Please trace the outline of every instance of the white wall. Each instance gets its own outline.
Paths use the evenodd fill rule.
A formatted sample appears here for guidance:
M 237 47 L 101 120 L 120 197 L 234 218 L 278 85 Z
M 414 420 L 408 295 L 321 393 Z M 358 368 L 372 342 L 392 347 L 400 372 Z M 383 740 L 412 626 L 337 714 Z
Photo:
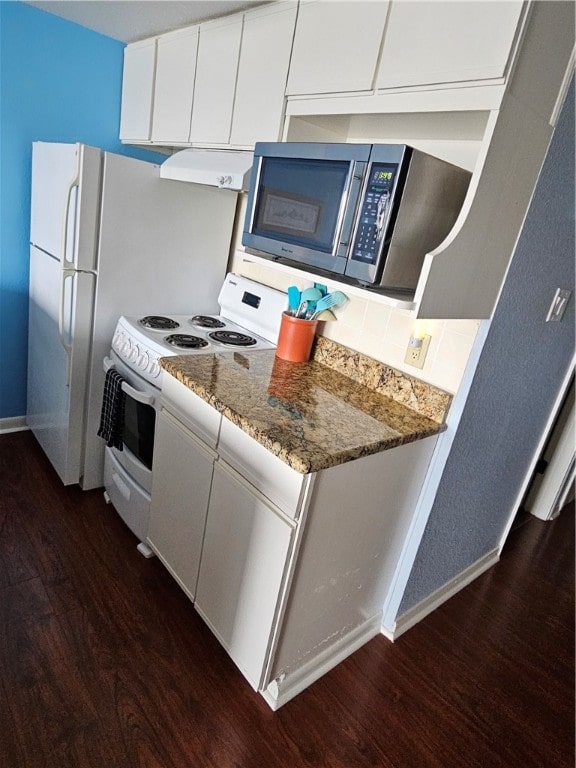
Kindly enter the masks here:
M 406 364 L 404 358 L 414 323 L 408 310 L 392 307 L 372 298 L 368 293 L 359 296 L 350 294 L 348 303 L 343 307 L 336 309 L 337 321 L 326 323 L 319 327 L 319 333 L 347 347 L 360 352 L 452 393 L 457 392 L 480 324 L 480 320 L 441 320 L 425 321 L 431 340 L 424 368 L 418 369 Z M 267 285 L 284 290 L 292 283 L 305 288 L 303 279 L 298 279 L 289 269 L 254 258 L 244 252 L 238 237 L 231 262 L 232 271 Z M 330 288 L 332 284 L 323 278 L 311 275 L 309 280 L 324 283 Z M 346 286 L 335 284 L 340 289 L 346 294 Z M 243 220 L 243 209 L 238 219 Z

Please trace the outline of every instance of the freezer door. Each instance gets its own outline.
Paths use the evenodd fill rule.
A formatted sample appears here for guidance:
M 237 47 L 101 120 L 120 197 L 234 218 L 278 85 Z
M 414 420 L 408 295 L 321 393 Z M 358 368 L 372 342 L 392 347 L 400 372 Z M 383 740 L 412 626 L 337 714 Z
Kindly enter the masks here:
M 30 256 L 28 373 L 27 406 L 27 422 L 64 484 L 78 483 L 83 455 L 83 435 L 94 286 L 95 275 L 62 270 L 57 259 L 32 246 Z
M 87 145 L 34 142 L 32 148 L 31 227 L 30 240 L 31 244 L 55 257 L 65 267 L 91 271 L 96 265 L 97 230 L 101 171 L 101 151 Z

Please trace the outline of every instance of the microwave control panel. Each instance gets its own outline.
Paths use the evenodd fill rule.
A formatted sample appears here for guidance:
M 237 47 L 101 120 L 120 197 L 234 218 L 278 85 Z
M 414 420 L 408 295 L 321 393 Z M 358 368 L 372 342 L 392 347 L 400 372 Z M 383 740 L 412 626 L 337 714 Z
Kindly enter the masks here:
M 375 264 L 380 253 L 391 210 L 398 169 L 398 164 L 376 162 L 371 165 L 369 178 L 364 191 L 351 258 L 356 261 L 371 265 Z

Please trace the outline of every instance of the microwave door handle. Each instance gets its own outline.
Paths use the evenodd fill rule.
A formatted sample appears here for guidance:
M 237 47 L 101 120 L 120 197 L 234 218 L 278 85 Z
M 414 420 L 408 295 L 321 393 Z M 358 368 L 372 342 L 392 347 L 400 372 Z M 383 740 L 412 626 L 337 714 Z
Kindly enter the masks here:
M 365 183 L 366 162 L 356 161 L 354 165 L 350 186 L 348 191 L 346 203 L 343 213 L 343 218 L 339 224 L 340 235 L 336 239 L 333 255 L 347 257 L 355 235 L 354 228 L 358 211 L 361 206 Z

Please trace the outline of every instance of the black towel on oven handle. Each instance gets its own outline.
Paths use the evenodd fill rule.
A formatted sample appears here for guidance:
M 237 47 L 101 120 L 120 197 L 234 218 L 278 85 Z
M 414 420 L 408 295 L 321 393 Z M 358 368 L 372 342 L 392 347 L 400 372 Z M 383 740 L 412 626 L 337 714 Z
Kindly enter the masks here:
M 102 404 L 100 426 L 97 434 L 105 440 L 108 447 L 116 447 L 119 451 L 123 449 L 122 437 L 124 422 L 125 396 L 122 385 L 125 380 L 114 368 L 110 368 L 106 374 Z

